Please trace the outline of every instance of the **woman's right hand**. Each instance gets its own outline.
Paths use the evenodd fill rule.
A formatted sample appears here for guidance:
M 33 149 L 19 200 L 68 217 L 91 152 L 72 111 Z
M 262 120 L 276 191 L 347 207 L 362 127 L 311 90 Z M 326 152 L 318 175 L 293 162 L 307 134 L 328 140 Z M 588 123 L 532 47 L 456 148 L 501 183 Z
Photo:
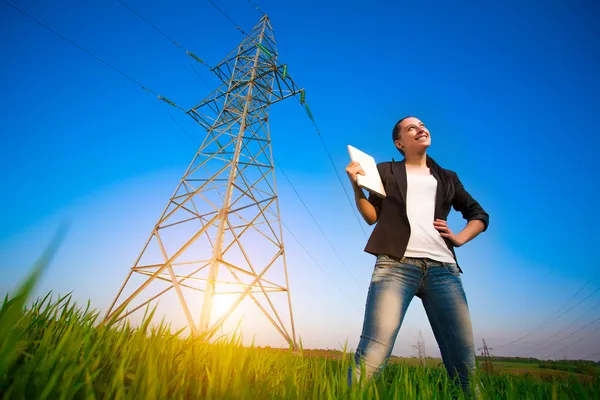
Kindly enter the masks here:
M 351 182 L 354 184 L 357 182 L 357 174 L 365 175 L 364 171 L 358 162 L 354 161 L 353 160 L 346 168 L 346 172 Z

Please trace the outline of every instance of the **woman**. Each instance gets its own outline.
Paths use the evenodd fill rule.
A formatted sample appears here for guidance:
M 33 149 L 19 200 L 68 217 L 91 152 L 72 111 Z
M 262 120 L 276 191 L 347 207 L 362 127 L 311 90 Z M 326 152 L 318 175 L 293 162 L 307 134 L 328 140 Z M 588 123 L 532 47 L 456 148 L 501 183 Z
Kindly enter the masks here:
M 408 306 L 414 296 L 421 298 L 441 353 L 444 365 L 450 377 L 458 376 L 463 389 L 469 391 L 469 377 L 475 368 L 475 350 L 470 315 L 460 276 L 462 271 L 457 262 L 454 249 L 465 244 L 487 229 L 489 216 L 464 188 L 456 173 L 442 168 L 425 154 L 431 143 L 430 133 L 421 121 L 414 117 L 405 117 L 395 125 L 392 132 L 393 143 L 405 158 L 400 162 L 384 162 L 377 165 L 387 196 L 383 199 L 372 194 L 367 198 L 356 182 L 357 175 L 365 173 L 356 161 L 349 164 L 346 171 L 354 189 L 356 204 L 363 218 L 370 225 L 377 223 L 367 243 L 365 251 L 377 257 L 368 293 L 361 339 L 355 354 L 356 378 L 360 377 L 363 361 L 367 379 L 382 370 L 390 355 Z M 463 231 L 455 233 L 448 227 L 446 220 L 452 206 L 468 221 Z M 349 385 L 353 377 L 349 370 Z

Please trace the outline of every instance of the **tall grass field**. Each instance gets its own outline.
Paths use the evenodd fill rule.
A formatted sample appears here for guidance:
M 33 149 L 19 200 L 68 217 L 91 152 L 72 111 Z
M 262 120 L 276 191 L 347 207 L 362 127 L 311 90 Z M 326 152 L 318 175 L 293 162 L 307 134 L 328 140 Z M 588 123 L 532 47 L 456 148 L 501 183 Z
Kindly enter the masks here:
M 412 366 L 399 363 L 390 364 L 377 379 L 360 382 L 349 389 L 345 378 L 353 355 L 345 352 L 336 360 L 287 351 L 271 351 L 254 347 L 243 347 L 235 336 L 209 344 L 197 338 L 187 338 L 171 332 L 165 324 L 151 325 L 152 311 L 148 312 L 142 324 L 135 328 L 126 323 L 98 327 L 99 314 L 88 306 L 83 307 L 73 303 L 69 296 L 54 299 L 49 295 L 34 301 L 27 300 L 48 258 L 47 256 L 13 297 L 5 297 L 0 310 L 0 398 L 9 399 L 309 399 L 458 399 L 466 397 L 449 378 L 444 369 L 438 366 Z M 499 373 L 490 374 L 479 373 L 473 378 L 482 399 L 600 399 L 600 384 L 597 379 L 586 382 L 564 378 L 548 381 Z

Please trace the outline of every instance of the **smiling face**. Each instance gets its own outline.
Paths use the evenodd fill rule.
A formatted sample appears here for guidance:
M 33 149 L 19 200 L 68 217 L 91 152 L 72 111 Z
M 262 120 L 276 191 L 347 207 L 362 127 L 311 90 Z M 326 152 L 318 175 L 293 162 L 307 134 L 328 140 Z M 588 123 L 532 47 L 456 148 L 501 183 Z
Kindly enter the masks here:
M 395 134 L 394 142 L 396 146 L 404 155 L 409 154 L 423 154 L 431 144 L 431 138 L 428 130 L 422 121 L 414 117 L 407 117 L 402 120 L 394 130 Z

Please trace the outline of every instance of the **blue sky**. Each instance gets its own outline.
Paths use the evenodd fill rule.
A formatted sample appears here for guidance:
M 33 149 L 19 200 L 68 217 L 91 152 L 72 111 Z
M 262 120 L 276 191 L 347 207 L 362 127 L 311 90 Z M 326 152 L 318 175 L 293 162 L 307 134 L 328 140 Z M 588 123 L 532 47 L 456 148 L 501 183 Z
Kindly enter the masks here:
M 598 6 L 589 2 L 552 1 L 542 6 L 526 2 L 343 2 L 257 2 L 271 16 L 281 59 L 298 84 L 306 88 L 307 100 L 348 190 L 343 170 L 348 161 L 347 143 L 371 153 L 379 161 L 400 158 L 389 139 L 392 126 L 401 117 L 414 114 L 427 124 L 433 137 L 430 154 L 443 166 L 457 172 L 465 186 L 490 214 L 490 229 L 458 252 L 478 343 L 484 338 L 497 354 L 585 358 L 600 351 L 599 323 L 594 323 L 554 345 L 536 352 L 539 342 L 566 328 L 553 342 L 600 317 L 598 261 L 595 252 L 599 238 L 594 213 L 599 192 L 597 151 L 600 80 Z M 65 242 L 37 291 L 73 292 L 74 297 L 103 310 L 112 299 L 197 147 L 173 122 L 168 112 L 197 140 L 203 138 L 203 130 L 192 120 L 3 3 L 0 7 L 0 90 L 0 149 L 2 229 L 0 236 L 0 291 L 12 290 L 20 281 L 64 217 L 73 222 Z M 347 340 L 352 349 L 358 342 L 373 258 L 362 251 L 365 239 L 313 127 L 298 103 L 292 100 L 274 106 L 270 116 L 275 156 L 358 282 L 352 280 L 285 180 L 279 185 L 282 218 L 336 284 L 331 283 L 289 235 L 286 240 L 296 326 L 305 347 L 337 348 Z M 61 2 L 57 5 L 13 0 L 16 5 L 157 92 L 189 109 L 210 92 L 192 69 L 183 52 L 117 2 Z M 215 65 L 239 43 L 243 35 L 208 2 L 146 2 L 130 0 L 128 4 L 208 63 Z M 393 353 L 411 356 L 419 329 L 424 333 L 428 353 L 439 354 L 420 301 L 413 301 Z M 244 0 L 217 3 L 248 32 L 261 16 Z M 534 330 L 588 282 L 563 310 L 590 296 L 556 321 L 511 345 L 502 346 Z M 266 323 L 254 322 L 258 344 L 280 345 L 280 339 Z M 194 66 L 212 88 L 218 83 L 201 65 Z M 456 232 L 465 224 L 455 212 L 448 221 Z M 181 323 L 181 316 L 173 311 L 170 316 Z

